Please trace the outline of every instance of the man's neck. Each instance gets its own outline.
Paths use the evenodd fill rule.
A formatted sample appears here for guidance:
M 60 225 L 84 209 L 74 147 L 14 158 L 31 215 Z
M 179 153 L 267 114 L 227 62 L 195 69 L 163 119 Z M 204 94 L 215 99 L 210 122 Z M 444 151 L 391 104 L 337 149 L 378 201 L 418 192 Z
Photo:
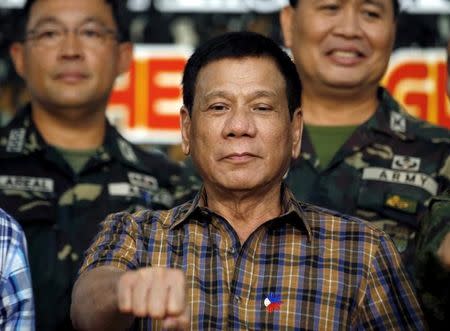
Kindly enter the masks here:
M 379 103 L 376 90 L 345 94 L 328 94 L 326 93 L 320 94 L 315 91 L 305 89 L 302 93 L 302 107 L 304 116 L 304 120 L 306 124 L 325 126 L 334 126 L 359 125 L 365 122 L 375 113 Z
M 44 139 L 49 145 L 53 145 L 62 148 L 77 150 L 83 150 L 96 148 L 102 145 L 104 138 L 106 126 L 106 120 L 104 110 L 94 111 L 86 111 L 78 109 L 59 109 L 55 111 L 50 111 L 32 102 L 32 118 L 35 125 Z
M 231 225 L 238 235 L 242 245 L 252 233 L 261 225 L 266 222 L 279 216 L 282 211 L 280 195 L 281 195 L 281 185 L 268 189 L 255 190 L 247 192 L 226 192 L 213 189 L 209 189 L 205 186 L 208 208 L 218 214 L 224 217 Z

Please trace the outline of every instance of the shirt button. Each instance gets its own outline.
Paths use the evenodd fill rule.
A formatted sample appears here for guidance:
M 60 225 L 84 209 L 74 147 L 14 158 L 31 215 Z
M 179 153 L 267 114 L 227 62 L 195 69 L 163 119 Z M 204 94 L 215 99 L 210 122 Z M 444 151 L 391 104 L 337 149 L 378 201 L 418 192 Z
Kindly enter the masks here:
M 237 304 L 239 304 L 241 300 L 241 298 L 240 297 L 236 295 L 235 297 L 234 295 L 234 302 Z
M 229 254 L 234 255 L 236 253 L 236 249 L 233 247 L 231 247 L 228 251 Z

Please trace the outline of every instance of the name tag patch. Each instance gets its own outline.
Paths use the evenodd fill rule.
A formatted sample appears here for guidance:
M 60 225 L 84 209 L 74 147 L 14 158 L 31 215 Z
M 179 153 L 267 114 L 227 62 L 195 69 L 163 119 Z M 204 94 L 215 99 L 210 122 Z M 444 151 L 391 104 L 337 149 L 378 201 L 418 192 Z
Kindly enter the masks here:
M 363 172 L 362 179 L 367 180 L 371 180 L 384 182 L 404 184 L 420 188 L 425 190 L 432 195 L 436 195 L 438 188 L 438 184 L 433 178 L 426 174 L 415 172 L 410 172 L 404 171 L 394 170 L 383 168 L 374 167 L 364 168 Z
M 53 179 L 49 178 L 38 177 L 20 176 L 0 176 L 0 189 L 7 190 L 13 190 L 28 191 L 37 192 L 50 193 L 54 192 L 54 183 Z

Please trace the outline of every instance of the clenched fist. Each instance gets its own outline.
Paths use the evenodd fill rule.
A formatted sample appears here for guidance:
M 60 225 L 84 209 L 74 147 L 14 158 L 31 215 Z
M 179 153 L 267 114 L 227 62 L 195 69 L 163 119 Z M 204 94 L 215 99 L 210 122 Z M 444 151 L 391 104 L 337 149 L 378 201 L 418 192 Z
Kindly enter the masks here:
M 148 317 L 155 320 L 163 320 L 163 328 L 177 330 L 188 330 L 190 319 L 188 306 L 186 302 L 186 292 L 185 277 L 182 270 L 156 267 L 150 267 L 132 271 L 125 272 L 119 279 L 117 287 L 117 297 L 119 310 L 124 313 L 128 313 L 138 317 Z

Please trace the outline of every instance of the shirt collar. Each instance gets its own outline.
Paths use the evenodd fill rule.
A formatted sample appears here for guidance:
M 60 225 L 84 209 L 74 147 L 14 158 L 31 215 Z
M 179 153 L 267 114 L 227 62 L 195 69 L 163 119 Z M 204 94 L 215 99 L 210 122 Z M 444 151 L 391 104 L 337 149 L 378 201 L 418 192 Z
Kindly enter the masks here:
M 304 211 L 301 203 L 296 200 L 294 195 L 284 182 L 281 191 L 281 201 L 282 213 L 279 217 L 270 222 L 273 226 L 279 221 L 289 222 L 296 227 L 306 231 L 310 240 L 311 238 L 311 227 Z M 206 208 L 207 196 L 203 186 L 191 202 L 184 204 L 179 210 L 178 215 L 174 218 L 175 222 L 170 227 L 171 230 L 186 222 L 198 212 L 203 212 L 208 209 Z

